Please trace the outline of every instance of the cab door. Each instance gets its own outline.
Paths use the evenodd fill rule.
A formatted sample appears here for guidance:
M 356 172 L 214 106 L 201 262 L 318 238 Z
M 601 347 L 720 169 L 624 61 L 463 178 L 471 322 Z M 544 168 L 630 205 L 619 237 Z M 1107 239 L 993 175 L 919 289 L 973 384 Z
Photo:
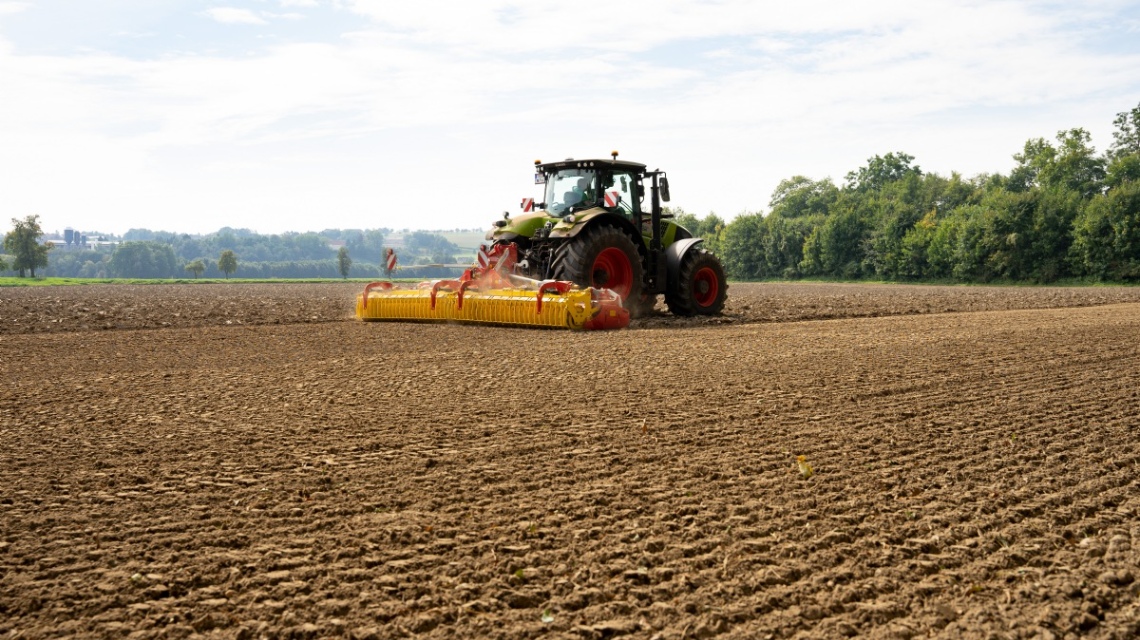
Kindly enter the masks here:
M 603 191 L 601 203 L 608 211 L 624 217 L 632 223 L 636 224 L 640 217 L 640 209 L 639 186 L 636 176 L 628 172 L 616 171 L 604 176 L 602 186 Z

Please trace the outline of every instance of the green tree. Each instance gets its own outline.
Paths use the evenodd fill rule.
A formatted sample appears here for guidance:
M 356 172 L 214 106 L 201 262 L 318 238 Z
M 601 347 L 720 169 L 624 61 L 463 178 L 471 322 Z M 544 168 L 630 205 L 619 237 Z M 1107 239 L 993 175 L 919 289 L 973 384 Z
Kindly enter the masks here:
M 984 194 L 984 183 L 991 178 L 986 175 L 979 176 L 971 180 L 966 180 L 957 172 L 951 172 L 951 177 L 947 179 L 935 174 L 925 174 L 923 178 L 919 205 L 921 210 L 928 211 L 932 208 L 937 210 L 940 215 L 949 213 L 956 208 L 968 204 L 976 204 Z
M 228 249 L 221 252 L 217 265 L 219 270 L 222 271 L 227 279 L 229 275 L 237 270 L 238 266 L 238 262 L 235 253 L 231 250 Z
M 1026 142 L 1022 152 L 1013 156 L 1019 164 L 1010 175 L 1010 190 L 1020 192 L 1029 190 L 1035 187 L 1062 188 L 1075 191 L 1087 198 L 1103 192 L 1106 173 L 1105 159 L 1098 156 L 1091 144 L 1091 136 L 1083 127 L 1057 132 L 1057 147 L 1040 137 Z
M 0 259 L 0 272 L 3 272 L 8 270 L 8 266 L 6 261 L 1 256 Z
M 102 277 L 106 277 L 106 268 L 112 254 L 112 250 L 73 249 L 66 251 L 53 251 L 49 253 L 49 265 L 44 273 L 57 277 L 79 277 L 83 278 L 94 277 L 94 273 L 100 270 L 104 272 Z M 90 262 L 91 268 L 86 267 Z M 98 268 L 93 267 L 98 264 Z
M 721 250 L 721 237 L 726 227 L 725 221 L 715 214 L 710 212 L 705 218 L 699 219 L 693 214 L 686 212 L 682 209 L 678 208 L 674 214 L 674 222 L 688 230 L 694 236 L 705 240 L 704 246 L 710 251 L 715 253 Z
M 764 259 L 764 270 L 765 277 L 797 278 L 801 276 L 800 265 L 804 257 L 803 248 L 807 238 L 817 226 L 822 225 L 826 218 L 822 215 L 814 215 L 784 219 L 777 210 L 764 217 L 764 223 L 767 231 L 762 240 Z
M 899 267 L 899 275 L 910 278 L 920 278 L 927 277 L 931 270 L 928 252 L 938 226 L 936 211 L 932 209 L 910 229 L 906 232 L 901 242 L 901 261 Z
M 25 270 L 30 271 L 31 277 L 35 278 L 35 271 L 37 267 L 48 267 L 48 252 L 53 248 L 51 243 L 40 244 L 39 239 L 43 234 L 38 215 L 29 215 L 23 220 L 12 218 L 13 228 L 5 237 L 3 244 L 4 249 L 15 258 L 11 267 L 19 272 L 20 277 L 25 277 Z
M 1110 161 L 1107 169 L 1106 184 L 1110 190 L 1131 181 L 1140 181 L 1140 104 L 1137 107 L 1129 111 L 1119 113 L 1114 121 L 1117 130 L 1113 132 L 1114 142 L 1108 153 Z
M 342 246 L 338 251 L 337 256 L 337 260 L 338 270 L 342 277 L 342 279 L 346 279 L 352 265 L 352 261 L 347 248 Z
M 1109 164 L 1106 175 L 1105 183 L 1110 190 L 1120 186 L 1129 181 L 1140 181 L 1140 153 L 1125 155 L 1118 156 Z
M 662 206 L 662 218 L 672 218 L 674 222 L 688 230 L 692 231 L 698 227 L 700 222 L 696 215 L 688 212 L 680 207 L 672 208 L 674 207 Z
M 92 260 L 86 260 L 75 274 L 75 277 L 86 278 L 107 278 L 106 261 L 96 262 Z
M 175 276 L 177 263 L 172 246 L 156 241 L 130 241 L 120 244 L 112 253 L 108 269 L 114 277 L 135 278 L 167 278 Z
M 844 195 L 866 226 L 867 230 L 864 244 L 863 271 L 868 275 L 875 275 L 886 278 L 896 278 L 905 274 L 903 240 L 906 235 L 931 207 L 923 200 L 928 195 L 923 188 L 923 180 L 916 172 L 905 172 L 897 179 L 884 184 L 875 192 L 848 192 Z
M 1033 221 L 1040 190 L 1021 193 L 999 192 L 986 197 L 983 203 L 986 213 L 982 220 L 980 244 L 975 246 L 977 256 L 983 260 L 985 278 L 1023 279 L 1029 277 L 1032 267 L 1031 255 Z
M 913 164 L 914 157 L 902 152 L 892 152 L 882 156 L 875 156 L 869 159 L 867 165 L 847 174 L 846 179 L 846 189 L 860 191 L 878 191 L 890 183 L 900 180 L 909 175 L 921 176 L 922 172 L 918 166 Z
M 439 234 L 423 231 L 415 231 L 405 236 L 405 243 L 409 251 L 416 254 L 433 256 L 432 261 L 437 262 L 447 262 L 452 260 L 439 261 L 435 258 L 452 257 L 459 251 L 459 247 Z
M 815 182 L 805 176 L 797 176 L 781 181 L 773 193 L 769 203 L 771 213 L 776 214 L 785 219 L 797 218 L 814 215 L 826 215 L 834 204 L 839 194 L 839 190 L 829 178 Z
M 1026 142 L 1021 153 L 1014 154 L 1013 158 L 1018 163 L 1011 173 L 1007 189 L 1013 192 L 1023 192 L 1039 186 L 1040 174 L 1045 167 L 1053 162 L 1056 155 L 1056 149 L 1047 141 L 1043 138 L 1034 138 Z
M 749 279 L 786 278 L 797 278 L 801 276 L 801 267 L 804 263 L 804 247 L 809 236 L 824 223 L 840 195 L 840 191 L 830 179 L 815 181 L 803 176 L 798 175 L 780 182 L 769 201 L 771 209 L 769 215 L 743 214 L 727 224 L 712 216 L 720 225 L 718 252 L 723 256 L 728 273 L 733 277 Z M 692 224 L 699 228 L 708 224 L 682 212 L 678 219 L 686 226 Z M 812 247 L 819 247 L 813 239 Z
M 1086 198 L 1103 193 L 1106 174 L 1106 162 L 1104 158 L 1097 155 L 1095 149 L 1091 144 L 1091 136 L 1083 127 L 1057 133 L 1058 151 L 1055 163 L 1050 167 L 1050 171 L 1042 177 L 1047 186 L 1062 188 L 1076 192 Z
M 1034 203 L 1029 238 L 1028 254 L 1026 258 L 1028 273 L 1022 276 L 1040 282 L 1051 282 L 1071 273 L 1068 257 L 1072 245 L 1074 222 L 1090 201 L 1082 198 L 1079 192 L 1062 188 L 1052 188 L 1040 191 Z M 1098 196 L 1092 201 L 1101 200 L 1104 196 Z
M 185 265 L 185 270 L 192 273 L 196 279 L 206 270 L 205 265 L 201 259 L 196 259 Z
M 955 269 L 958 262 L 961 238 L 966 221 L 974 214 L 980 215 L 981 209 L 979 205 L 967 205 L 953 210 L 949 215 L 938 220 L 927 242 L 923 232 L 915 232 L 920 236 L 909 240 L 911 244 L 925 244 L 926 277 L 937 278 L 948 278 L 955 277 Z
M 436 252 L 430 256 L 422 259 L 428 261 L 424 264 L 439 264 L 437 265 L 451 264 L 455 263 L 456 259 L 454 254 L 446 252 Z
M 296 247 L 295 251 L 298 259 L 309 259 L 313 260 L 322 259 L 330 259 L 334 256 L 326 239 L 315 233 L 305 233 L 295 235 L 292 240 Z
M 982 205 L 962 208 L 960 216 L 951 227 L 954 241 L 954 246 L 951 273 L 954 278 L 964 281 L 977 281 L 986 282 L 995 277 L 993 271 L 990 259 L 993 253 L 992 244 L 996 235 L 993 232 L 995 213 L 993 209 Z M 935 239 L 928 251 L 928 259 L 935 251 L 935 243 L 940 239 L 937 231 Z
M 342 234 L 350 251 L 363 256 L 379 255 L 383 251 L 385 239 L 385 234 L 383 230 L 373 229 L 368 230 L 358 231 L 351 233 L 346 233 Z M 332 235 L 325 232 L 321 232 L 327 235 Z
M 853 279 L 863 276 L 862 263 L 865 256 L 864 242 L 867 232 L 867 219 L 859 213 L 857 207 L 849 205 L 839 207 L 839 211 L 826 219 L 824 223 L 814 229 L 804 242 L 803 251 L 804 257 L 800 267 L 804 274 L 830 276 L 848 279 Z
M 1118 113 L 1114 123 L 1116 130 L 1113 134 L 1114 143 L 1109 152 L 1110 158 L 1115 159 L 1129 155 L 1140 155 L 1140 103 L 1134 108 L 1128 111 Z
M 1102 279 L 1140 280 L 1140 182 L 1132 181 L 1110 191 L 1103 197 L 1095 199 L 1082 213 L 1074 223 L 1073 258 L 1081 272 Z
M 725 227 L 720 255 L 724 264 L 727 275 L 739 279 L 757 279 L 770 275 L 764 272 L 764 239 L 767 233 L 763 217 L 758 214 L 744 214 L 739 216 Z

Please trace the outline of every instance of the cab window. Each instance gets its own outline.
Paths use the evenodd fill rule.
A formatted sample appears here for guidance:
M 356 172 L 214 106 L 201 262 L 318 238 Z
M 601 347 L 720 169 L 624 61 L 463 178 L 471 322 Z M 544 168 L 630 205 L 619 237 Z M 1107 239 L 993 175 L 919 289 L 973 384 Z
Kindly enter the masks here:
M 631 174 L 626 172 L 614 172 L 603 177 L 602 192 L 602 205 L 608 205 L 615 195 L 617 201 L 611 206 L 605 206 L 611 211 L 622 215 L 633 220 L 639 210 L 639 202 L 636 178 Z
M 574 208 L 582 208 L 592 205 L 596 198 L 595 171 L 588 170 L 571 169 L 561 171 L 556 174 L 547 177 L 545 192 L 545 201 L 547 205 L 547 210 L 551 215 L 560 216 L 569 212 Z

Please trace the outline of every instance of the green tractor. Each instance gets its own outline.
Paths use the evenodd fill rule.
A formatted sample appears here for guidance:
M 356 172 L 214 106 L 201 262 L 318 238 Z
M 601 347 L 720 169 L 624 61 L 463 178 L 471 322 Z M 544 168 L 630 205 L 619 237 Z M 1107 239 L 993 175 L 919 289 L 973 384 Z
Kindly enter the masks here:
M 550 163 L 536 162 L 536 184 L 544 185 L 544 201 L 536 204 L 529 198 L 522 200 L 523 214 L 498 220 L 485 238 L 493 244 L 515 243 L 518 253 L 517 273 L 539 280 L 554 279 L 617 292 L 633 315 L 643 314 L 652 309 L 659 294 L 664 294 L 667 306 L 673 314 L 684 316 L 720 314 L 724 306 L 728 287 L 719 258 L 698 245 L 703 242 L 662 212 L 661 202 L 670 200 L 668 181 L 664 171 L 647 171 L 646 165 L 617 159 L 617 151 L 608 159 L 568 160 Z M 646 187 L 649 191 L 649 207 L 645 209 Z

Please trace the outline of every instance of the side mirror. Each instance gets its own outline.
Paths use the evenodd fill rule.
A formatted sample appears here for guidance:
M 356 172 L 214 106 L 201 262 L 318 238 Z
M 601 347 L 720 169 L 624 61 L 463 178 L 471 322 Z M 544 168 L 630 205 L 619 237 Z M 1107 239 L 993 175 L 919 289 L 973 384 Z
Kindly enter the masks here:
M 660 178 L 659 185 L 662 202 L 670 202 L 670 196 L 669 183 L 667 177 L 663 176 Z

